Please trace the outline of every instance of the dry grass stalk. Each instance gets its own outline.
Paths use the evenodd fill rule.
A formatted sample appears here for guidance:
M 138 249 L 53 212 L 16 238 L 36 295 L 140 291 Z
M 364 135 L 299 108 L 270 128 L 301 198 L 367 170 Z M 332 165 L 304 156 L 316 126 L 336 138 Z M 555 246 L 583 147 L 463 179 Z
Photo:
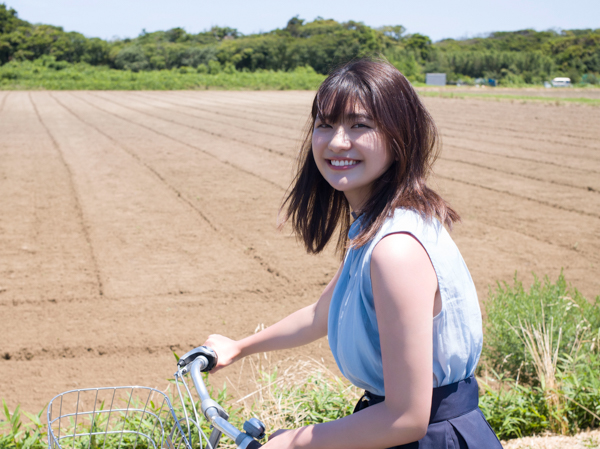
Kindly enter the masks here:
M 548 418 L 552 431 L 564 435 L 568 434 L 568 423 L 564 415 L 563 401 L 560 394 L 560 382 L 557 378 L 557 370 L 558 356 L 562 332 L 562 328 L 560 329 L 557 341 L 555 346 L 553 340 L 553 320 L 551 320 L 550 327 L 546 326 L 544 317 L 542 312 L 542 322 L 536 326 L 525 321 L 524 323 L 519 322 L 522 338 L 526 348 L 532 358 L 537 375 L 544 392 L 549 412 Z
M 302 402 L 307 400 L 305 392 L 310 391 L 318 394 L 324 390 L 335 391 L 347 398 L 350 404 L 357 401 L 360 396 L 359 390 L 343 381 L 330 370 L 321 362 L 311 358 L 297 361 L 280 371 L 277 366 L 272 365 L 270 358 L 262 354 L 258 354 L 254 357 L 246 359 L 250 369 L 255 387 L 252 391 L 235 402 L 244 408 L 242 414 L 248 416 L 255 416 L 265 423 L 267 429 L 271 432 L 278 429 L 301 426 L 307 415 L 301 411 Z M 282 360 L 281 365 L 287 365 L 291 360 Z M 309 381 L 309 379 L 318 379 L 318 384 Z M 295 420 L 290 424 L 290 416 Z

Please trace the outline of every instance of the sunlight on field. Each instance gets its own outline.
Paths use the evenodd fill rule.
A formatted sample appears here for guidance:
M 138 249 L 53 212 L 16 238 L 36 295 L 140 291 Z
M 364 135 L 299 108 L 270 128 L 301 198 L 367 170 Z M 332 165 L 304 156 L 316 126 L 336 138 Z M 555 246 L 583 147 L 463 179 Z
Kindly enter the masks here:
M 338 258 L 330 252 L 320 257 L 306 256 L 288 231 L 276 232 L 277 209 L 291 178 L 292 167 L 311 104 L 312 92 L 218 92 L 214 91 L 144 92 L 0 92 L 0 173 L 5 198 L 0 204 L 0 300 L 5 338 L 1 346 L 0 376 L 3 380 L 3 395 L 12 409 L 18 402 L 27 410 L 39 410 L 56 393 L 73 387 L 131 384 L 165 387 L 174 369 L 171 350 L 180 351 L 201 343 L 206 335 L 216 332 L 238 337 L 251 333 L 259 323 L 268 324 L 315 299 L 336 270 Z M 463 216 L 453 235 L 467 261 L 482 301 L 495 281 L 511 281 L 516 270 L 526 283 L 533 279 L 531 272 L 556 278 L 560 271 L 590 299 L 600 292 L 600 155 L 600 108 L 568 104 L 426 97 L 426 102 L 442 133 L 444 149 L 431 182 Z M 299 353 L 325 359 L 326 366 L 334 367 L 326 342 L 319 342 Z

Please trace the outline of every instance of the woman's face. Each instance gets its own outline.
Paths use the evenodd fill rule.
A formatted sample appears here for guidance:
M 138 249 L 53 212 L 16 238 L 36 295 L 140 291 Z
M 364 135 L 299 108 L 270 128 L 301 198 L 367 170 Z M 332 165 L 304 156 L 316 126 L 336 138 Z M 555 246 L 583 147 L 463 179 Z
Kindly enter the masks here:
M 317 116 L 312 136 L 312 145 L 313 157 L 320 172 L 334 189 L 344 192 L 352 209 L 358 211 L 370 196 L 373 182 L 377 179 L 390 167 L 394 160 L 392 155 L 385 144 L 385 138 L 372 119 L 364 109 L 360 107 L 350 114 L 346 114 L 339 122 L 329 123 L 321 117 Z

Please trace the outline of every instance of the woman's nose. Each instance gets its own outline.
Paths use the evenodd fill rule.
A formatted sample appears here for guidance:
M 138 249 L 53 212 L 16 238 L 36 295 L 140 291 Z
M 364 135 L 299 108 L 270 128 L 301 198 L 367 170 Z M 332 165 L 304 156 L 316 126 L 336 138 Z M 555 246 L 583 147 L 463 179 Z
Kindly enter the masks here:
M 346 131 L 343 126 L 340 126 L 336 129 L 335 129 L 332 137 L 329 143 L 329 147 L 332 151 L 336 152 L 348 150 L 351 146 L 351 142 L 349 137 Z

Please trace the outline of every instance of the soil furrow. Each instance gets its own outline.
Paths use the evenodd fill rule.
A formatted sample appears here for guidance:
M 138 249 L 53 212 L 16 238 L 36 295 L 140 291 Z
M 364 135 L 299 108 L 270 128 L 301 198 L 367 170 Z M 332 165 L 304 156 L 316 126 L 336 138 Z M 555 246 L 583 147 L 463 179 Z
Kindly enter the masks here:
M 52 98 L 78 120 L 90 127 L 110 140 L 117 146 L 134 158 L 137 162 L 143 166 L 148 170 L 170 189 L 171 189 L 178 199 L 182 201 L 186 204 L 206 222 L 214 231 L 219 232 L 217 228 L 203 212 L 192 204 L 189 200 L 181 195 L 181 193 L 168 183 L 160 173 L 141 159 L 137 154 L 123 145 L 111 136 L 103 131 L 91 122 L 85 120 L 62 102 L 57 98 L 51 94 L 50 94 Z
M 104 290 L 102 276 L 98 264 L 96 253 L 90 237 L 89 228 L 81 204 L 81 199 L 73 178 L 73 171 L 66 161 L 62 150 L 55 137 L 43 119 L 30 93 L 29 92 L 28 97 L 34 109 L 37 118 L 47 133 L 65 169 L 69 176 L 69 184 L 71 192 L 75 201 L 78 219 L 80 221 L 84 236 L 88 246 L 93 264 L 95 276 L 97 280 L 98 288 L 98 293 L 101 297 L 104 295 Z
M 127 118 L 105 109 L 80 97 L 78 97 L 92 106 L 97 108 L 129 123 L 136 125 L 154 133 L 160 135 L 183 145 L 187 146 L 208 156 L 213 158 L 222 164 L 227 165 L 241 172 L 252 176 L 276 187 L 285 192 L 286 188 L 274 182 L 259 175 L 221 158 L 214 154 L 196 145 L 192 145 L 186 142 L 176 138 L 166 133 L 157 130 L 149 126 L 140 123 L 134 120 Z M 122 106 L 116 102 L 111 102 L 120 106 Z
M 582 171 L 583 172 L 600 174 L 600 165 L 587 160 L 583 160 L 575 156 L 556 154 L 550 154 L 535 150 L 529 150 L 516 146 L 498 143 L 492 143 L 482 144 L 469 137 L 453 137 L 442 134 L 443 141 L 451 146 L 477 151 L 483 148 L 490 153 L 497 155 L 504 155 L 516 158 L 521 158 L 527 156 L 527 159 L 537 159 L 539 163 L 544 164 L 563 166 L 569 169 Z
M 194 211 L 152 173 L 114 143 L 86 125 L 56 103 L 56 121 L 62 126 L 72 130 L 77 139 L 68 141 L 70 157 L 77 165 L 89 207 L 99 254 L 98 260 L 107 274 L 110 297 L 137 294 L 203 291 L 213 289 L 223 281 L 232 285 L 234 281 L 254 287 L 256 283 L 271 283 L 268 279 L 271 275 L 252 258 L 245 260 L 243 247 L 233 244 L 226 238 L 222 238 Z M 68 94 L 55 94 L 68 102 Z M 112 219 L 106 220 L 108 211 Z M 216 271 L 216 267 L 225 268 Z
M 439 100 L 437 101 L 427 101 L 426 104 L 440 128 L 447 127 L 463 134 L 491 133 L 495 135 L 494 139 L 502 140 L 506 137 L 516 141 L 516 134 L 526 136 L 527 144 L 531 146 L 536 144 L 542 147 L 554 147 L 558 145 L 562 148 L 566 146 L 582 144 L 589 145 L 593 143 L 593 139 L 580 139 L 576 136 L 582 135 L 593 137 L 595 124 L 600 116 L 594 120 L 595 111 L 586 111 L 580 108 L 550 109 L 539 115 L 540 109 L 523 109 L 519 115 L 515 114 L 516 110 L 522 109 L 517 106 L 507 109 L 500 108 L 497 114 L 489 115 L 490 109 L 480 104 L 469 102 L 469 107 L 463 107 L 460 102 L 454 102 L 450 100 Z M 497 131 L 496 126 L 505 126 L 508 124 L 519 131 Z M 560 143 L 538 142 L 538 138 L 551 140 Z M 564 113 L 564 117 L 559 120 L 554 120 L 558 115 Z M 585 115 L 589 115 L 590 120 L 581 120 Z
M 227 135 L 206 130 L 206 129 L 184 123 L 161 116 L 161 115 L 149 113 L 130 106 L 125 105 L 120 102 L 108 99 L 103 97 L 104 100 L 114 103 L 122 107 L 143 115 L 158 119 L 181 126 L 196 130 L 206 134 L 235 142 L 277 155 L 289 158 L 284 152 L 266 146 L 254 144 L 254 143 Z M 140 103 L 144 103 L 142 100 Z
M 115 346 L 94 345 L 86 346 L 66 346 L 58 347 L 54 345 L 49 347 L 21 348 L 10 351 L 4 351 L 0 350 L 0 358 L 6 361 L 14 362 L 35 360 L 38 361 L 54 361 L 57 359 L 72 359 L 83 360 L 91 358 L 97 358 L 105 356 L 118 355 L 124 352 L 123 349 Z M 180 353 L 185 352 L 195 344 L 189 343 L 175 342 L 171 343 L 165 342 L 164 344 L 148 346 L 144 346 L 128 345 L 126 349 L 128 353 L 133 352 L 140 354 L 144 354 L 167 353 L 176 351 Z
M 599 182 L 598 186 L 593 187 L 589 185 L 578 185 L 571 183 L 558 181 L 550 178 L 546 178 L 538 177 L 514 171 L 506 170 L 486 164 L 455 158 L 457 157 L 446 157 L 440 156 L 437 160 L 454 162 L 467 165 L 469 166 L 481 168 L 499 173 L 539 182 L 573 188 L 582 190 L 586 192 L 600 193 L 600 182 Z M 595 178 L 589 181 L 600 181 Z
M 188 206 L 193 212 L 198 214 L 214 231 L 219 233 L 224 237 L 236 242 L 235 244 L 241 246 L 242 242 L 236 240 L 232 234 L 226 235 L 208 216 L 192 201 L 184 194 L 167 181 L 167 179 L 156 169 L 141 159 L 139 155 L 134 151 L 128 148 L 113 137 L 79 115 L 57 99 L 54 99 L 75 117 L 83 123 L 90 127 L 110 140 L 118 147 L 135 159 L 141 165 L 151 172 L 162 183 L 175 194 L 177 198 Z M 250 257 L 254 259 L 271 275 L 278 276 L 289 282 L 289 279 L 276 268 L 270 265 L 267 260 L 259 254 L 253 252 Z
M 472 121 L 466 122 L 461 122 L 446 120 L 444 122 L 444 127 L 453 131 L 465 132 L 464 128 L 472 128 L 477 134 L 489 136 L 503 140 L 508 133 L 510 136 L 523 141 L 544 142 L 561 145 L 571 145 L 582 137 L 569 134 L 561 134 L 561 136 L 568 138 L 572 142 L 565 142 L 561 140 L 543 138 L 537 136 L 533 138 L 529 132 L 507 127 L 503 128 L 499 127 L 495 127 L 491 131 L 485 122 L 480 122 L 477 124 Z M 597 145 L 590 145 L 580 142 L 576 142 L 576 146 L 596 151 L 600 150 Z M 544 133 L 544 130 L 538 128 L 535 133 Z M 550 128 L 546 132 L 551 133 Z M 594 141 L 591 138 L 586 140 Z
M 520 149 L 540 154 L 541 155 L 553 155 L 567 157 L 575 157 L 580 161 L 589 163 L 593 161 L 595 166 L 600 166 L 597 162 L 600 162 L 600 155 L 597 157 L 584 150 L 579 151 L 579 147 L 570 147 L 570 149 L 577 149 L 578 151 L 571 154 L 566 153 L 562 151 L 550 151 L 547 149 L 539 149 L 520 144 L 511 144 L 509 138 L 504 137 L 502 145 L 509 146 L 513 149 Z M 457 129 L 455 134 L 451 134 L 447 132 L 446 128 L 442 128 L 442 136 L 452 138 L 460 139 L 483 144 L 488 144 L 499 145 L 500 143 L 494 140 L 487 139 L 471 135 L 466 136 Z
M 233 110 L 255 115 L 263 115 L 270 118 L 279 120 L 284 119 L 291 125 L 295 127 L 298 123 L 298 119 L 305 115 L 305 121 L 310 112 L 310 108 L 305 105 L 298 106 L 290 104 L 285 108 L 281 108 L 276 104 L 263 102 L 259 104 L 255 101 L 249 100 L 244 107 L 240 107 L 239 102 L 229 102 L 224 99 L 219 100 L 209 99 L 194 98 L 194 104 L 200 104 L 210 108 L 221 108 L 225 107 Z M 176 94 L 179 92 L 173 92 L 179 98 L 183 98 Z M 192 98 L 186 97 L 189 101 Z
M 246 121 L 251 123 L 267 125 L 271 126 L 274 123 L 264 120 L 250 119 L 246 117 L 235 114 L 229 114 L 216 109 L 216 108 L 192 106 L 177 102 L 169 101 L 162 99 L 158 100 L 154 95 L 135 92 L 137 97 L 143 97 L 164 103 L 179 107 L 182 107 L 203 112 L 210 115 L 216 115 L 228 118 L 232 118 Z M 274 133 L 261 129 L 261 134 L 288 140 L 295 144 L 297 139 L 284 135 Z M 252 132 L 257 130 L 254 128 L 243 127 L 236 123 L 236 128 Z M 223 122 L 208 118 L 204 115 L 200 116 L 193 115 L 196 117 L 200 117 L 204 120 L 213 121 L 222 125 Z M 243 110 L 237 109 L 243 112 Z
M 585 211 L 565 206 L 525 195 L 518 194 L 513 192 L 479 184 L 453 177 L 436 173 L 438 177 L 462 183 L 470 186 L 488 190 L 495 192 L 501 193 L 515 197 L 547 206 L 560 210 L 574 213 L 595 218 L 600 218 L 600 213 Z
M 579 172 L 598 174 L 600 175 L 600 171 L 592 170 L 579 167 L 572 167 L 552 161 L 544 161 L 531 158 L 499 153 L 494 151 L 488 151 L 470 148 L 466 148 L 463 146 L 459 146 L 452 144 L 444 143 L 443 148 L 454 148 L 473 153 L 495 157 L 515 160 L 522 161 L 538 165 L 546 165 L 563 169 L 567 169 Z M 441 154 L 445 154 L 443 150 Z

